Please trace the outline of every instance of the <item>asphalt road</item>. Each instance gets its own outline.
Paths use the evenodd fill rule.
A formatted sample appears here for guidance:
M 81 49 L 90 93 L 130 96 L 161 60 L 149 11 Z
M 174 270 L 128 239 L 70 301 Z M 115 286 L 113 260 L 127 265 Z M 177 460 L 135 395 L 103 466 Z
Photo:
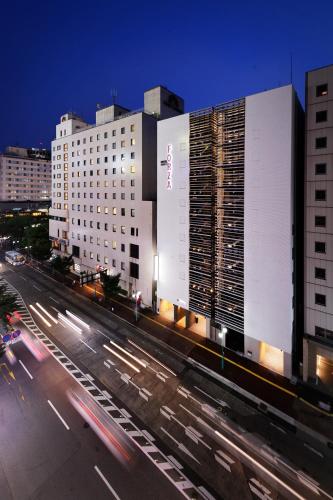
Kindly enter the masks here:
M 89 329 L 77 322 L 81 329 L 79 333 L 63 322 L 49 327 L 32 310 L 32 315 L 39 326 L 77 365 L 97 379 L 128 409 L 144 424 L 151 434 L 157 437 L 167 454 L 171 452 L 186 469 L 193 481 L 200 485 L 200 477 L 216 498 L 256 498 L 263 494 L 265 498 L 318 498 L 315 487 L 320 497 L 327 498 L 307 476 L 295 472 L 309 469 L 309 463 L 322 484 L 331 488 L 331 462 L 321 452 L 305 447 L 294 436 L 256 412 L 194 372 L 184 365 L 182 361 L 153 345 L 134 328 L 98 306 L 79 296 L 45 276 L 27 267 L 13 268 L 3 266 L 2 276 L 20 291 L 25 302 L 34 306 L 38 302 L 56 319 L 59 312 L 66 315 L 66 308 L 89 325 Z M 154 470 L 151 475 L 158 483 L 161 474 Z M 123 498 L 138 498 L 131 491 Z M 293 462 L 284 460 L 284 450 Z M 279 454 L 272 444 L 278 443 L 280 450 Z M 265 440 L 260 434 L 262 429 L 266 429 Z M 225 407 L 227 412 L 227 417 L 220 410 Z M 166 498 L 175 498 L 168 492 Z M 161 498 L 155 494 L 151 498 Z M 48 367 L 47 373 L 53 373 Z M 142 498 L 149 498 L 146 493 Z
M 111 454 L 91 429 L 84 426 L 84 421 L 74 409 L 66 397 L 66 390 L 75 387 L 76 383 L 60 365 L 57 361 L 50 357 L 42 363 L 37 362 L 21 341 L 12 347 L 18 361 L 12 369 L 16 380 L 8 376 L 7 370 L 3 366 L 1 371 L 0 392 L 1 407 L 0 412 L 0 500 L 19 500 L 108 499 L 113 498 L 128 499 L 140 498 L 159 499 L 182 498 L 167 479 L 162 476 L 142 453 L 135 451 L 135 463 L 129 471 Z M 116 494 L 112 493 L 95 468 L 103 475 Z M 69 429 L 64 424 L 61 417 Z

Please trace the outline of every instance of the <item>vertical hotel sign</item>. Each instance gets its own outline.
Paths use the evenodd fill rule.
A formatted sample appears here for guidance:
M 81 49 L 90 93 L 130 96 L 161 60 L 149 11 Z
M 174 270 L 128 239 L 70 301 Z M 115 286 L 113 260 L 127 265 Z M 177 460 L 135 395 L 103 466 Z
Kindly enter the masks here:
M 167 147 L 167 157 L 166 161 L 167 169 L 167 190 L 171 190 L 173 186 L 173 148 L 172 144 L 168 144 Z

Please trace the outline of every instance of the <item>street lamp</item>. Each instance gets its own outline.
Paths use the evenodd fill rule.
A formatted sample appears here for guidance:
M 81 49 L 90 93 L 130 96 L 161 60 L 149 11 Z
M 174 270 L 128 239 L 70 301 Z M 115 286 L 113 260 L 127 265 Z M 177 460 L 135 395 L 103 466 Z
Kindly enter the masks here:
M 221 367 L 223 371 L 224 368 L 224 338 L 227 332 L 228 332 L 228 328 L 224 326 L 222 326 L 221 330 L 218 334 L 218 336 L 221 340 L 222 354 L 221 363 Z

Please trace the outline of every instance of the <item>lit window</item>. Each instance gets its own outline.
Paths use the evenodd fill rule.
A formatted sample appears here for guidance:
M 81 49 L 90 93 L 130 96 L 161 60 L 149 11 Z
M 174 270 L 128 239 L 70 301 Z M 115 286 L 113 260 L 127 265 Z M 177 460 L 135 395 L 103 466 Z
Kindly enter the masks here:
M 328 85 L 326 84 L 316 85 L 316 97 L 320 97 L 325 96 L 328 94 Z
M 124 234 L 125 234 L 125 226 L 121 226 L 121 233 Z
M 112 231 L 115 232 L 116 232 L 116 226 L 114 223 L 112 226 Z
M 107 214 L 108 214 L 108 207 L 104 207 L 104 213 Z
M 132 145 L 132 146 L 136 144 L 135 138 L 131 138 L 130 144 Z
M 131 166 L 130 168 L 130 172 L 133 173 L 137 172 L 136 171 L 136 167 L 135 166 Z
M 113 215 L 117 215 L 117 208 L 115 207 L 112 208 L 112 213 Z
M 97 213 L 101 213 L 101 207 L 99 206 L 97 206 Z
M 117 246 L 117 244 L 115 240 L 113 240 L 112 243 L 112 249 L 114 249 L 115 250 Z

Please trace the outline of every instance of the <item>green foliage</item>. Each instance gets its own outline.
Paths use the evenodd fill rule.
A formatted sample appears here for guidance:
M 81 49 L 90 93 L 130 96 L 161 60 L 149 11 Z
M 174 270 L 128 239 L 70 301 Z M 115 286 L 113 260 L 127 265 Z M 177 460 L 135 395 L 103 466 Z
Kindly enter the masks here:
M 0 236 L 11 236 L 15 240 L 22 240 L 24 233 L 25 228 L 29 227 L 37 223 L 47 223 L 47 219 L 40 217 L 34 217 L 30 215 L 18 215 L 18 214 L 11 217 L 0 217 Z
M 72 255 L 68 256 L 63 256 L 57 255 L 52 261 L 52 266 L 54 270 L 62 274 L 66 274 L 69 273 L 70 269 L 74 264 L 74 263 Z
M 11 294 L 8 293 L 4 285 L 0 285 L 0 321 L 2 321 L 4 325 L 8 325 L 8 319 L 5 315 L 13 313 L 16 310 L 18 306 L 17 304 L 15 295 Z
M 121 290 L 121 286 L 120 288 L 119 283 L 121 273 L 119 273 L 115 275 L 108 275 L 105 273 L 101 273 L 100 277 L 105 299 L 108 299 L 113 296 L 118 294 Z
M 51 243 L 49 239 L 49 229 L 47 223 L 43 223 L 29 227 L 24 230 L 23 245 L 26 246 L 31 247 L 29 251 L 32 257 L 41 260 L 46 260 L 50 257 L 51 251 Z

